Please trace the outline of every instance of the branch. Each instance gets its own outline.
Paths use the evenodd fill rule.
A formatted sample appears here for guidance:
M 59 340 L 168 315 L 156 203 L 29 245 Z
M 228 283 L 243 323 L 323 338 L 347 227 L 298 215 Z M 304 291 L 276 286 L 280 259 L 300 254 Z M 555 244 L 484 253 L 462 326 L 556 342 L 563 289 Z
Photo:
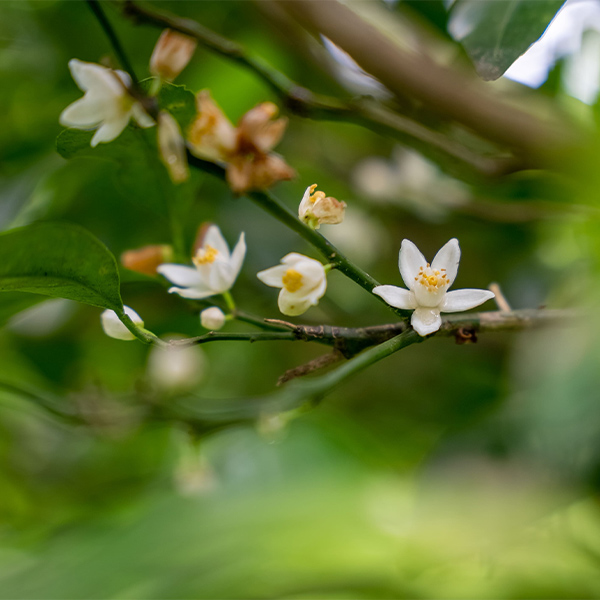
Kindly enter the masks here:
M 86 0 L 88 5 L 96 17 L 109 40 L 121 65 L 131 76 L 136 87 L 139 80 L 138 80 L 134 70 L 115 32 L 107 18 L 98 0 Z
M 461 72 L 440 66 L 425 55 L 406 51 L 356 14 L 347 6 L 338 1 L 318 2 L 302 0 L 291 2 L 275 0 L 279 6 L 309 29 L 322 33 L 347 52 L 366 71 L 378 79 L 400 99 L 411 96 L 437 112 L 461 123 L 486 138 L 538 158 L 556 145 L 562 146 L 575 140 L 573 134 L 565 124 L 546 122 L 507 103 L 500 101 L 478 80 Z
M 193 20 L 179 17 L 141 6 L 131 0 L 125 0 L 123 7 L 124 15 L 135 22 L 174 30 L 194 38 L 207 49 L 254 73 L 277 95 L 288 109 L 301 117 L 317 119 L 351 122 L 392 137 L 415 148 L 425 155 L 439 162 L 440 155 L 450 161 L 450 165 L 460 172 L 466 169 L 484 176 L 493 176 L 516 170 L 517 165 L 514 159 L 492 158 L 481 156 L 459 143 L 374 101 L 364 98 L 347 102 L 331 97 L 317 94 L 299 85 L 261 59 L 248 53 L 242 46 L 217 34 Z
M 413 330 L 404 322 L 400 322 L 360 328 L 337 327 L 325 325 L 297 325 L 283 321 L 269 320 L 268 323 L 286 327 L 288 331 L 280 331 L 241 333 L 230 333 L 210 332 L 201 336 L 180 340 L 171 341 L 169 345 L 182 346 L 207 343 L 213 341 L 295 341 L 314 342 L 334 347 L 338 351 L 346 358 L 351 358 L 366 348 L 383 343 L 404 332 Z M 556 309 L 525 309 L 521 310 L 457 314 L 445 316 L 439 331 L 426 337 L 443 336 L 456 338 L 459 343 L 464 342 L 467 338 L 471 341 L 476 341 L 476 334 L 494 331 L 510 331 L 528 329 L 549 325 L 565 325 L 570 323 L 583 316 L 575 311 Z

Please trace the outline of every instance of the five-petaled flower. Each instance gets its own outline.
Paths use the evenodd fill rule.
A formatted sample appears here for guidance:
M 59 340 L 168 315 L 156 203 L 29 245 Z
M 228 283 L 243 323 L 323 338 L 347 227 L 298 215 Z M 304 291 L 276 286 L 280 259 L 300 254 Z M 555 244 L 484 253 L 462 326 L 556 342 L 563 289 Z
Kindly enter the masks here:
M 318 229 L 321 224 L 340 224 L 343 220 L 346 206 L 345 202 L 329 197 L 323 191 L 315 191 L 318 184 L 313 184 L 307 188 L 300 203 L 298 213 L 299 219 L 313 228 Z
M 258 273 L 257 278 L 268 286 L 281 288 L 278 300 L 278 305 L 281 312 L 286 315 L 295 316 L 302 314 L 312 305 L 317 305 L 319 300 L 325 293 L 327 285 L 326 272 L 322 263 L 298 253 L 290 253 L 281 260 L 281 264 Z
M 201 246 L 197 250 L 192 259 L 194 267 L 175 264 L 163 264 L 157 268 L 157 272 L 179 287 L 171 287 L 168 292 L 177 294 L 185 298 L 200 299 L 224 293 L 231 289 L 240 271 L 246 252 L 244 233 L 242 233 L 232 253 L 230 254 L 228 245 L 217 226 L 211 225 L 207 230 Z
M 402 242 L 399 258 L 400 273 L 409 290 L 390 285 L 376 286 L 372 292 L 381 297 L 391 306 L 402 309 L 414 310 L 410 324 L 419 335 L 426 336 L 438 330 L 441 326 L 441 312 L 461 312 L 473 308 L 494 297 L 494 292 L 478 289 L 465 289 L 447 292 L 457 274 L 460 257 L 460 249 L 457 239 L 452 239 L 441 248 L 430 265 L 415 245 L 406 239 Z
M 132 116 L 140 127 L 146 128 L 155 125 L 154 121 L 144 110 L 141 104 L 133 98 L 129 91 L 131 77 L 123 71 L 109 69 L 97 64 L 71 59 L 69 63 L 70 71 L 78 87 L 85 92 L 84 96 L 64 109 L 59 118 L 60 125 L 86 130 L 98 128 L 91 141 L 92 148 L 100 143 L 109 142 L 117 138 L 127 126 Z

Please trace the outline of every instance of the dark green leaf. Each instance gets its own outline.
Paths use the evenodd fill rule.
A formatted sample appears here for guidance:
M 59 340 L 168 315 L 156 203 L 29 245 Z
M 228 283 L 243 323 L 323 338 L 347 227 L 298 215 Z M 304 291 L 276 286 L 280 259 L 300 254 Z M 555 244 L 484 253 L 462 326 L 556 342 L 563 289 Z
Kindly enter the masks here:
M 116 261 L 108 249 L 94 236 L 79 226 L 57 223 L 38 223 L 0 234 L 0 292 L 30 292 L 48 296 L 65 298 L 121 312 L 122 304 L 119 288 L 119 279 Z
M 461 42 L 473 62 L 478 73 L 484 80 L 494 80 L 500 77 L 510 66 L 521 55 L 536 41 L 541 37 L 550 22 L 563 4 L 565 0 L 457 0 L 453 6 L 449 24 L 449 30 L 455 39 Z

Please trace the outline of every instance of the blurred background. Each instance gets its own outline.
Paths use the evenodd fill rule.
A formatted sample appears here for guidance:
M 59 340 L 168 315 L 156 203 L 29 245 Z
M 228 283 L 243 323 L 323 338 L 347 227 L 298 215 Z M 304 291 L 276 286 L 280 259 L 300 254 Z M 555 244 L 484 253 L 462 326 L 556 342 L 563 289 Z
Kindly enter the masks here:
M 566 5 L 543 40 L 501 78 L 484 84 L 488 93 L 510 105 L 562 119 L 586 134 L 586 143 L 561 158 L 492 177 L 482 176 L 357 124 L 307 119 L 286 111 L 272 91 L 251 72 L 201 47 L 177 81 L 194 91 L 207 88 L 233 122 L 259 102 L 273 100 L 291 121 L 278 150 L 298 172 L 297 180 L 276 185 L 275 192 L 293 212 L 310 183 L 349 204 L 343 225 L 321 227 L 321 232 L 382 283 L 402 285 L 396 262 L 402 238 L 413 240 L 429 260 L 450 237 L 459 238 L 463 256 L 455 287 L 484 288 L 496 280 L 513 308 L 577 308 L 587 316 L 576 323 L 550 329 L 484 333 L 475 344 L 456 345 L 452 338 L 435 338 L 392 355 L 338 388 L 314 409 L 262 416 L 252 422 L 203 428 L 181 421 L 145 419 L 144 404 L 254 397 L 271 392 L 281 374 L 324 353 L 322 347 L 299 343 L 212 343 L 168 356 L 141 344 L 108 338 L 101 329 L 98 309 L 69 301 L 15 293 L 0 294 L 0 598 L 595 598 L 600 596 L 600 342 L 597 310 L 600 292 L 598 84 L 600 72 L 600 2 L 584 0 Z M 148 244 L 170 244 L 168 223 L 122 168 L 107 160 L 61 158 L 54 149 L 60 111 L 81 96 L 66 66 L 71 58 L 117 66 L 110 44 L 85 2 L 15 0 L 2 2 L 0 28 L 0 229 L 5 230 L 43 220 L 77 223 L 99 237 L 115 255 Z M 359 71 L 348 56 L 317 35 L 310 35 L 268 2 L 152 2 L 145 5 L 190 18 L 233 40 L 310 90 L 347 100 L 363 95 L 390 102 L 386 87 Z M 200 223 L 217 222 L 231 247 L 244 230 L 249 252 L 233 293 L 240 307 L 264 318 L 278 318 L 277 291 L 262 285 L 254 276 L 291 251 L 318 256 L 293 232 L 207 174 L 194 172 L 185 201 L 185 236 L 190 249 Z M 441 64 L 476 75 L 462 40 L 465 15 L 443 1 L 357 2 L 354 7 L 392 37 L 432 53 Z M 197 308 L 166 292 L 160 281 L 122 269 L 122 297 L 158 336 L 202 334 Z M 394 313 L 335 270 L 324 299 L 295 322 L 353 327 L 392 322 Z M 148 60 L 161 29 L 135 24 L 123 14 L 119 2 L 102 4 L 141 79 L 148 76 Z M 413 105 L 409 114 L 484 156 L 501 155 L 505 150 Z M 71 423 L 62 408 L 85 417 L 86 425 Z M 248 324 L 229 322 L 224 331 L 250 331 Z M 58 414 L 41 405 L 38 398 L 50 398 Z

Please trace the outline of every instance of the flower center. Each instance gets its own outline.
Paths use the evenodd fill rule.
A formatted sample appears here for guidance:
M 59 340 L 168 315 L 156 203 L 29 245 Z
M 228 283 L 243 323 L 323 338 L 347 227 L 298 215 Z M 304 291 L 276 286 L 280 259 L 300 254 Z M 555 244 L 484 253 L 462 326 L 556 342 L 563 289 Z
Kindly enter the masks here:
M 415 281 L 426 288 L 430 292 L 434 292 L 449 286 L 450 282 L 446 273 L 446 269 L 436 270 L 432 269 L 428 262 L 426 267 L 420 267 L 418 276 L 414 277 Z
M 318 201 L 324 199 L 326 196 L 324 192 L 320 191 L 315 192 L 314 190 L 317 188 L 317 184 L 314 184 L 310 186 L 309 194 L 310 192 L 309 201 L 313 204 L 314 204 Z
M 214 262 L 219 253 L 218 250 L 207 244 L 205 247 L 199 249 L 196 254 L 192 259 L 193 263 L 197 266 L 206 264 L 210 264 Z
M 298 291 L 302 286 L 302 282 L 303 278 L 302 274 L 294 269 L 288 269 L 285 273 L 282 279 L 283 286 L 288 292 L 292 293 Z

